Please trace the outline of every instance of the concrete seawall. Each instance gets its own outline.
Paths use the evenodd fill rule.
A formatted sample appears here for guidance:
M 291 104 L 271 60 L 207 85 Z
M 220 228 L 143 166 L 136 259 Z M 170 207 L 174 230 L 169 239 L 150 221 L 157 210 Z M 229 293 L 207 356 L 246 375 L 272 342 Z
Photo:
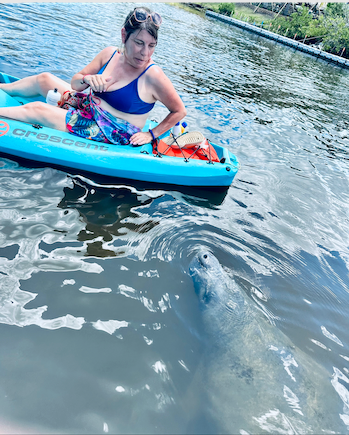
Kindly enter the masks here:
M 248 23 L 229 17 L 210 11 L 206 11 L 206 16 L 217 19 L 230 25 L 232 25 L 254 33 L 258 35 L 275 41 L 318 58 L 320 58 L 324 60 L 345 68 L 349 68 L 349 60 L 326 52 L 316 48 L 310 46 L 296 40 L 285 37 L 264 29 Z

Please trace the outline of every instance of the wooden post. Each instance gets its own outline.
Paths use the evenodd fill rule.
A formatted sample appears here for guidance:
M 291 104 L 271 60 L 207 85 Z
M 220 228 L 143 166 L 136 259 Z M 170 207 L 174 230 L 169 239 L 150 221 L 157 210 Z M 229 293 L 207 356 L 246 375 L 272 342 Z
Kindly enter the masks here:
M 262 2 L 260 2 L 257 6 L 253 12 L 255 13 L 259 7 Z
M 307 36 L 306 34 L 302 42 L 304 43 L 307 37 Z
M 297 35 L 297 33 L 295 34 L 293 39 L 295 40 Z
M 276 19 L 281 12 L 288 3 L 286 1 L 285 3 L 274 18 L 273 19 L 273 20 Z
M 342 50 L 342 51 L 340 55 L 341 58 L 345 50 L 345 46 Z

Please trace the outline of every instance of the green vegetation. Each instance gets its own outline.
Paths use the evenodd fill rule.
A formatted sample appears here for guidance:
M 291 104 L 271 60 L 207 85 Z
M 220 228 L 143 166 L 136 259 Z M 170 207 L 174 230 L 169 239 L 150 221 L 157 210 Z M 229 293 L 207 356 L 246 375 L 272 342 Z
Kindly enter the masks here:
M 219 3 L 218 6 L 218 10 L 220 14 L 231 16 L 234 14 L 235 10 L 235 4 L 233 3 Z
M 212 10 L 213 12 L 220 13 L 226 15 L 245 21 L 259 25 L 263 22 L 265 23 L 270 21 L 271 17 L 267 15 L 267 20 L 265 15 L 260 13 L 256 13 L 249 7 L 245 6 L 241 3 L 238 4 L 234 3 L 215 3 L 198 3 L 205 10 Z M 224 8 L 224 12 L 220 11 Z
M 327 8 L 326 6 L 325 14 L 327 17 L 334 18 L 340 17 L 345 18 L 347 18 L 348 10 L 347 6 L 343 3 L 328 3 Z
M 295 12 L 288 18 L 282 17 L 278 17 L 274 20 L 272 25 L 273 29 L 278 29 L 277 33 L 284 34 L 287 32 L 286 36 L 293 37 L 296 35 L 296 39 L 303 39 L 307 36 L 316 36 L 314 35 L 310 35 L 311 32 L 309 30 L 310 26 L 313 25 L 313 21 L 315 21 L 312 16 L 309 12 L 307 8 L 302 7 L 299 11 Z
M 348 6 L 343 3 L 328 3 L 324 13 L 315 19 L 306 7 L 302 7 L 288 18 L 283 17 L 279 17 L 274 20 L 272 26 L 273 31 L 295 39 L 302 40 L 306 43 L 311 44 L 319 44 L 322 49 L 329 52 L 347 57 L 349 56 L 349 13 Z
M 327 3 L 326 8 L 322 14 L 316 16 L 307 6 L 298 7 L 298 10 L 287 17 L 275 14 L 272 16 L 254 12 L 254 10 L 241 4 L 231 3 L 199 3 L 200 7 L 204 10 L 208 9 L 218 13 L 230 16 L 240 20 L 246 21 L 285 36 L 296 39 L 308 44 L 314 44 L 319 45 L 321 49 L 344 57 L 349 58 L 349 5 L 345 3 L 339 3 Z

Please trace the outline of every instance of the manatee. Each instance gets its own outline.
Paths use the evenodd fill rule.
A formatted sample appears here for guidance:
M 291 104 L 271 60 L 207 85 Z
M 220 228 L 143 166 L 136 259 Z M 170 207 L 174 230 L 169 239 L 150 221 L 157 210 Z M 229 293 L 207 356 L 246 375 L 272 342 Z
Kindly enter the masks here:
M 285 334 L 269 322 L 264 314 L 224 270 L 214 255 L 209 252 L 199 252 L 190 263 L 189 270 L 201 308 L 205 342 L 203 354 L 188 395 L 188 412 L 194 416 L 188 426 L 187 432 L 243 434 L 252 433 L 310 434 L 333 433 L 344 433 L 348 430 L 339 417 L 343 404 L 331 385 L 329 373 L 299 349 L 295 348 Z M 199 396 L 199 402 L 194 399 Z

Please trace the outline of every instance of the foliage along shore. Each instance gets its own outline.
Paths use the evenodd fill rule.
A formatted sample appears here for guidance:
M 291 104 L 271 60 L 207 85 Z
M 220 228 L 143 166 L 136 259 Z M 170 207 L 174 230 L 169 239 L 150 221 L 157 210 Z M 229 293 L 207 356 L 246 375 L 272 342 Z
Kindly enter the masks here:
M 281 15 L 277 13 L 272 18 L 270 14 L 265 15 L 265 19 L 261 19 L 260 8 L 258 8 L 258 14 L 245 12 L 248 8 L 241 9 L 242 5 L 237 3 L 186 3 L 186 5 L 204 10 L 209 10 L 254 24 L 281 35 L 304 42 L 305 44 L 314 45 L 324 51 L 344 57 L 349 59 L 349 5 L 345 3 L 328 3 L 323 11 L 320 11 L 314 7 L 310 7 L 303 4 L 297 7 L 297 10 L 287 17 Z

